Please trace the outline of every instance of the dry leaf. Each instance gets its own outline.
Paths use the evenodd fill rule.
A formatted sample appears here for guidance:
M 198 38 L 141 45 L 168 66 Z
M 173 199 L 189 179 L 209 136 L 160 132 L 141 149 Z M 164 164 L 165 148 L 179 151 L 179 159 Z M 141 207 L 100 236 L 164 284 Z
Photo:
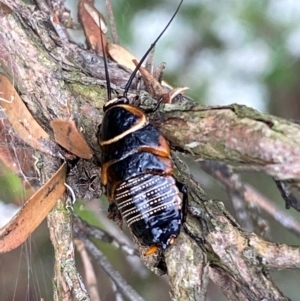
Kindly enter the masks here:
M 78 21 L 82 24 L 85 34 L 88 43 L 90 48 L 101 54 L 102 54 L 104 50 L 107 54 L 106 47 L 107 49 L 107 41 L 105 33 L 107 32 L 107 29 L 104 18 L 99 11 L 95 8 L 93 0 L 79 0 L 78 5 Z M 101 36 L 102 34 L 103 46 L 102 48 Z M 99 28 L 101 23 L 101 29 Z
M 82 135 L 78 130 L 74 121 L 72 120 L 53 119 L 50 124 L 54 132 L 54 137 L 56 142 L 70 152 L 81 158 L 87 159 L 91 159 L 93 155 L 93 151 L 92 150 Z
M 169 95 L 169 103 L 172 103 L 172 101 L 177 95 L 182 94 L 184 94 L 182 93 L 190 88 L 186 87 L 179 87 L 174 89 L 168 93 Z
M 20 246 L 41 223 L 65 191 L 65 185 L 64 187 L 66 172 L 66 162 L 59 169 L 34 195 L 30 197 L 20 210 L 7 225 L 0 229 L 0 253 L 8 252 Z
M 161 98 L 165 93 L 165 92 L 161 85 L 145 68 L 141 67 L 140 66 L 139 70 L 142 76 L 144 83 L 146 87 L 146 90 L 153 98 L 157 100 Z M 133 62 L 136 66 L 138 65 L 138 61 L 137 60 L 133 60 Z M 164 102 L 167 102 L 164 97 L 163 103 Z
M 135 70 L 136 66 L 137 65 L 133 62 L 139 62 L 139 60 L 132 54 L 127 50 L 121 46 L 117 44 L 114 44 L 108 43 L 107 46 L 108 53 L 113 60 L 119 64 L 124 66 L 133 71 Z M 153 95 L 150 90 L 157 91 L 157 96 L 159 93 L 159 88 L 156 86 L 158 82 L 158 84 L 163 90 L 162 86 L 168 87 L 168 88 L 172 89 L 172 86 L 163 81 L 162 80 L 162 84 L 161 84 L 144 68 L 145 72 L 147 72 L 147 75 L 145 75 L 147 83 L 145 82 L 146 88 L 150 81 L 156 81 L 152 84 L 155 85 L 150 89 L 146 91 Z M 142 66 L 139 71 L 142 73 L 141 70 Z
M 137 60 L 138 59 L 127 50 L 121 46 L 117 44 L 114 44 L 108 43 L 107 47 L 108 53 L 113 60 L 119 64 L 124 66 L 128 68 L 133 71 L 135 69 L 135 65 L 133 62 L 133 60 Z
M 101 13 L 97 11 L 97 9 L 92 5 L 88 4 L 90 3 L 84 2 L 84 7 L 86 10 L 90 15 L 98 27 L 99 29 L 100 27 L 102 31 L 105 35 L 107 32 L 107 27 L 105 23 L 104 18 Z
M 38 181 L 36 170 L 33 167 L 36 160 L 34 156 L 35 151 L 32 147 L 28 145 L 17 136 L 12 129 L 10 124 L 5 115 L 5 114 L 0 112 L 0 159 L 3 164 L 16 174 L 21 177 L 23 184 L 26 188 L 34 187 L 35 188 L 37 187 Z M 0 167 L 0 177 L 2 171 Z M 3 118 L 1 118 L 1 114 L 3 114 Z
M 158 100 L 162 97 L 162 103 L 172 103 L 172 101 L 177 95 L 181 94 L 186 90 L 189 88 L 185 87 L 176 88 L 169 92 L 165 92 L 161 85 L 160 84 L 145 68 L 141 67 L 140 68 L 139 70 L 141 74 L 146 87 L 147 92 L 151 94 L 154 99 Z M 138 66 L 138 62 L 135 60 L 133 60 L 134 64 Z
M 34 148 L 48 154 L 53 155 L 51 149 L 52 143 L 49 139 L 49 136 L 36 121 L 31 114 L 25 105 L 9 80 L 5 76 L 0 74 L 0 105 L 4 110 L 9 121 L 16 134 L 24 141 Z

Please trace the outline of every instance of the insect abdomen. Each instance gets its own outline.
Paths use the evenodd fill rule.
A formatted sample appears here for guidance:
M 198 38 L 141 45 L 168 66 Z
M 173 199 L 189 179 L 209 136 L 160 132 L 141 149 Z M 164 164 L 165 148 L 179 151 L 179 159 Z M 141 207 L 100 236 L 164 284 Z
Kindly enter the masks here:
M 145 174 L 129 179 L 116 188 L 115 195 L 115 199 L 118 208 L 135 236 L 143 242 L 146 246 L 156 245 L 164 249 L 170 244 L 170 240 L 178 236 L 179 234 L 181 222 L 181 199 L 179 196 L 179 192 L 174 179 L 172 176 L 166 176 L 151 174 Z

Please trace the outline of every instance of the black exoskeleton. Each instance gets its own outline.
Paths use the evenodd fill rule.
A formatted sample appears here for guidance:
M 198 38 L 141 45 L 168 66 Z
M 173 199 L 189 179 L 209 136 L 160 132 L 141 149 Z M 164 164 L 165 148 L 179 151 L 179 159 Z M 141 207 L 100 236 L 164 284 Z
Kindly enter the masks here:
M 102 123 L 99 127 L 97 137 L 102 150 L 101 180 L 106 189 L 109 202 L 116 206 L 122 217 L 127 223 L 133 234 L 145 245 L 149 247 L 146 255 L 152 254 L 159 249 L 165 249 L 174 242 L 180 231 L 182 220 L 182 200 L 173 173 L 173 166 L 171 161 L 169 144 L 156 127 L 151 124 L 143 110 L 128 103 L 127 94 L 133 79 L 146 57 L 172 21 L 180 7 L 182 1 L 168 24 L 144 56 L 132 74 L 126 86 L 123 96 L 109 101 L 104 106 L 104 115 Z M 106 68 L 107 85 L 109 90 L 108 72 Z M 110 90 L 107 92 L 110 99 Z

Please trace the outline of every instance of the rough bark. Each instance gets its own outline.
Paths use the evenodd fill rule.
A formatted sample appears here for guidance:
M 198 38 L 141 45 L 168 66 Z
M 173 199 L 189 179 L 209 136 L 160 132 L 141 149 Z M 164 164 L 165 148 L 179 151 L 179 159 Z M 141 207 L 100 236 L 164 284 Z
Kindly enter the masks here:
M 94 159 L 84 164 L 87 169 L 97 171 L 100 152 L 95 135 L 103 115 L 102 108 L 106 95 L 104 78 L 103 61 L 100 57 L 65 40 L 61 41 L 54 30 L 48 14 L 35 7 L 16 0 L 0 0 L 0 45 L 1 71 L 11 80 L 34 117 L 53 139 L 53 134 L 50 124 L 52 119 L 57 118 L 74 120 L 95 153 Z M 205 300 L 206 287 L 209 278 L 218 286 L 230 300 L 287 300 L 268 276 L 268 269 L 300 268 L 299 248 L 269 243 L 242 229 L 227 212 L 222 203 L 208 199 L 178 157 L 178 153 L 174 153 L 178 179 L 189 187 L 189 205 L 183 233 L 177 240 L 175 246 L 168 249 L 165 254 L 165 259 L 172 289 L 173 300 Z M 191 100 L 184 98 L 181 103 L 163 106 L 153 115 L 151 120 L 161 131 L 173 147 L 180 151 L 199 156 L 203 159 L 211 159 L 244 164 L 252 168 L 264 171 L 279 180 L 291 180 L 297 187 L 300 176 L 300 125 L 269 115 L 260 113 L 244 106 L 235 105 L 219 107 L 204 107 Z M 115 63 L 109 61 L 109 73 L 113 86 L 117 90 L 124 86 L 130 74 Z M 148 95 L 142 95 L 144 106 L 152 102 Z M 50 229 L 59 216 L 49 218 Z M 68 179 L 76 185 L 76 174 Z M 57 161 L 58 157 L 54 156 L 46 162 Z M 82 197 L 82 191 L 78 190 L 78 197 Z

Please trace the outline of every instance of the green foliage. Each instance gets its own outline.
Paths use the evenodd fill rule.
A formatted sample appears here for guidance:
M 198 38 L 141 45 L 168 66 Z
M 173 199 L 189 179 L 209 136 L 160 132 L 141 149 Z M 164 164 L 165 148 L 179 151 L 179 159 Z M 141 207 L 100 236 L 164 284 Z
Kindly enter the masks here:
M 10 170 L 3 165 L 2 164 L 0 160 L 1 175 L 0 173 L 0 200 L 1 200 L 8 203 L 13 203 L 15 199 L 16 201 L 16 205 L 20 205 L 22 200 L 23 202 L 24 200 L 24 189 L 21 182 L 20 178 Z

